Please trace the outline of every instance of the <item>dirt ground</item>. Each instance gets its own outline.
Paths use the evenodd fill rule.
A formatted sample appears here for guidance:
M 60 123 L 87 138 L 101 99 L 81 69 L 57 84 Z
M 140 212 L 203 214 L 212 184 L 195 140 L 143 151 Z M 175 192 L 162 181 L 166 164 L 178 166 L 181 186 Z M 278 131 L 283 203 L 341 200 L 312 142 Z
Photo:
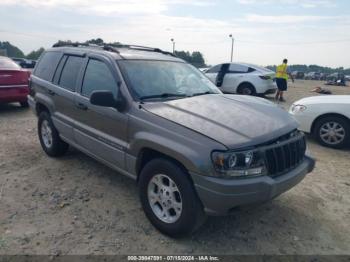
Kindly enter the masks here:
M 135 182 L 117 173 L 74 149 L 62 158 L 52 159 L 45 155 L 38 142 L 36 125 L 37 119 L 29 109 L 23 109 L 15 104 L 0 106 L 0 254 L 50 254 L 54 255 L 77 254 L 277 254 L 350 254 L 350 150 L 341 151 L 323 148 L 308 137 L 309 150 L 317 160 L 316 169 L 296 187 L 272 201 L 256 208 L 238 211 L 227 217 L 211 217 L 204 226 L 194 235 L 185 239 L 175 240 L 164 236 L 154 229 L 144 215 L 139 201 Z M 299 81 L 290 85 L 286 98 L 286 108 L 294 101 L 303 97 L 314 95 L 308 91 L 313 87 L 321 85 L 320 81 Z M 327 87 L 337 94 L 350 94 L 350 87 Z

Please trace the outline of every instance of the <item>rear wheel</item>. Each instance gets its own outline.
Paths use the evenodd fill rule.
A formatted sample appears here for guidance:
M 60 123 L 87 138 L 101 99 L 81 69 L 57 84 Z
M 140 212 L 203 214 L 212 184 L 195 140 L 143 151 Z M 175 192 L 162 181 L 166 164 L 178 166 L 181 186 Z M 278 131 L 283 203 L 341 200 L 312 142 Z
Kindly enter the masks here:
M 140 198 L 145 214 L 153 225 L 161 232 L 172 237 L 179 237 L 190 234 L 196 230 L 205 220 L 205 216 L 202 205 L 195 192 L 192 184 L 186 172 L 172 161 L 160 158 L 151 161 L 145 166 L 141 172 L 139 182 L 139 190 Z
M 350 128 L 349 121 L 341 117 L 337 116 L 330 116 L 319 119 L 316 123 L 314 130 L 314 135 L 320 144 L 328 147 L 335 148 L 340 149 L 338 148 L 343 148 L 349 144 L 350 138 Z
M 248 83 L 245 83 L 241 84 L 238 88 L 237 92 L 240 94 L 245 95 L 254 95 L 256 94 L 256 90 L 255 90 L 254 86 Z
M 54 126 L 51 118 L 49 113 L 45 111 L 40 113 L 38 123 L 38 134 L 41 145 L 46 154 L 52 157 L 56 157 L 61 156 L 65 154 L 69 147 L 69 145 L 60 138 L 57 130 Z

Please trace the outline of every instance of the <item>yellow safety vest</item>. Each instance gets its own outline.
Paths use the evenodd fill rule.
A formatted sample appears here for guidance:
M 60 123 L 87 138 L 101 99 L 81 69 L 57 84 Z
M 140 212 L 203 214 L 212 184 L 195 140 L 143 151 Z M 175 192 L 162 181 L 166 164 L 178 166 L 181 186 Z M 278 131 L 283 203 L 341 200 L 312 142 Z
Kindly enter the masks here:
M 276 78 L 282 78 L 288 80 L 287 66 L 288 68 L 287 64 L 284 63 L 278 66 L 277 67 L 276 74 Z

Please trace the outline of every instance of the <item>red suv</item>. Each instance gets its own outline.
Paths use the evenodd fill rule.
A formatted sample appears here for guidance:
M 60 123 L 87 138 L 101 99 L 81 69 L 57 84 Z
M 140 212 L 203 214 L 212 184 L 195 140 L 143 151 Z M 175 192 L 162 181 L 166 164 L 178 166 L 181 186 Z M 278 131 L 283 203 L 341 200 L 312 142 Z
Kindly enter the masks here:
M 6 57 L 0 56 L 0 103 L 6 103 L 19 102 L 22 107 L 28 107 L 27 96 L 29 93 L 29 83 L 30 71 L 24 70 L 12 60 Z

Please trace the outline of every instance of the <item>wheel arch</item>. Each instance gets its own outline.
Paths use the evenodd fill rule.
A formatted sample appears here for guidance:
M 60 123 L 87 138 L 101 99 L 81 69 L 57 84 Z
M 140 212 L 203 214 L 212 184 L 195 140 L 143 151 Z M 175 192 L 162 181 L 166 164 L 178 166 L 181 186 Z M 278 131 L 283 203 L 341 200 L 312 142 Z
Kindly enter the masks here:
M 317 122 L 324 118 L 329 117 L 338 117 L 342 118 L 348 122 L 350 125 L 350 119 L 342 114 L 340 113 L 325 113 L 327 114 L 323 114 L 319 116 L 315 119 L 313 121 L 311 127 L 310 133 L 313 134 L 315 130 L 314 131 Z
M 174 163 L 180 167 L 186 174 L 188 174 L 188 170 L 182 162 L 175 158 L 170 156 L 167 154 L 158 150 L 154 149 L 150 147 L 143 147 L 138 154 L 135 169 L 137 177 L 137 182 L 139 179 L 139 177 L 142 170 L 145 165 L 152 160 L 158 158 L 163 158 L 168 160 Z M 193 182 L 189 175 L 188 176 L 192 182 Z
M 44 104 L 39 102 L 37 104 L 36 102 L 35 108 L 36 114 L 39 116 L 41 112 L 45 111 L 49 113 L 50 113 L 50 112 L 49 108 Z
M 241 89 L 244 85 L 248 85 L 253 88 L 254 93 L 256 94 L 256 89 L 254 85 L 255 84 L 250 83 L 252 82 L 246 81 L 244 81 L 240 83 L 239 84 L 237 87 L 237 93 L 241 92 L 240 91 L 240 87 Z

